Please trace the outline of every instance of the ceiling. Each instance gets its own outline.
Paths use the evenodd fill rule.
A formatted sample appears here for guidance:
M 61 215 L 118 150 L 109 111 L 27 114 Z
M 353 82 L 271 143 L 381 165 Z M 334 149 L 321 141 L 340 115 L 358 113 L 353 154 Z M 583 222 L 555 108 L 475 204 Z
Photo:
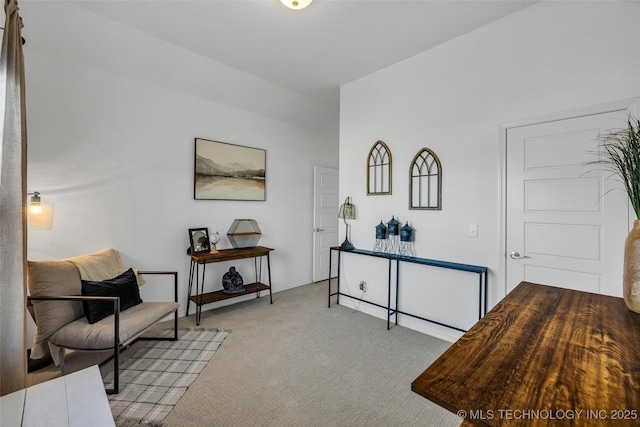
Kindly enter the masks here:
M 229 0 L 171 1 L 162 0 L 142 1 L 87 0 L 70 2 L 85 9 L 209 58 L 307 96 L 323 101 L 334 102 L 338 99 L 340 86 L 410 57 L 527 7 L 535 2 L 519 0 L 473 0 L 469 1 L 443 0 L 316 0 L 304 10 L 289 10 L 277 0 Z

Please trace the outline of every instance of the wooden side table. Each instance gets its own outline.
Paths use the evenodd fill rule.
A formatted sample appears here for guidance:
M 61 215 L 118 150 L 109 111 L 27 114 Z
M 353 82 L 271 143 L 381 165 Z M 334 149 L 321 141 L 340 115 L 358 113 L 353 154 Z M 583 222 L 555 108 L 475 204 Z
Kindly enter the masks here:
M 191 254 L 187 255 L 191 258 L 191 264 L 188 289 L 188 297 L 186 315 L 189 316 L 189 311 L 190 301 L 196 304 L 196 324 L 199 325 L 201 316 L 202 305 L 233 298 L 244 295 L 256 293 L 260 298 L 260 292 L 268 290 L 271 304 L 273 303 L 272 298 L 270 264 L 270 259 L 269 255 L 274 249 L 261 246 L 257 246 L 252 248 L 228 249 L 220 250 L 214 253 L 196 254 Z M 205 274 L 207 264 L 249 258 L 254 258 L 255 283 L 244 283 L 244 291 L 240 293 L 228 294 L 222 290 L 204 293 L 204 286 Z M 268 284 L 261 283 L 262 271 L 262 257 L 266 257 Z M 195 294 L 192 294 L 194 283 L 195 285 Z
M 88 368 L 29 387 L 1 397 L 0 402 L 0 426 L 57 426 L 82 427 L 86 426 L 115 427 L 114 421 L 98 366 L 94 365 Z

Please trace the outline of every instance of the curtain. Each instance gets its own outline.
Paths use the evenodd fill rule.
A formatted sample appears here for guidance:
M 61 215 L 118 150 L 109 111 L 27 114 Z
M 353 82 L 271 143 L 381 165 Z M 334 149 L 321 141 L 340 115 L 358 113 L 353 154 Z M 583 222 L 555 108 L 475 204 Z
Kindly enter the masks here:
M 22 21 L 19 15 L 16 0 L 5 0 L 5 26 L 0 57 L 0 254 L 0 347 L 0 395 L 4 395 L 25 387 L 27 369 L 26 346 L 26 253 L 27 248 L 26 221 L 26 118 L 24 76 L 24 62 L 21 35 Z

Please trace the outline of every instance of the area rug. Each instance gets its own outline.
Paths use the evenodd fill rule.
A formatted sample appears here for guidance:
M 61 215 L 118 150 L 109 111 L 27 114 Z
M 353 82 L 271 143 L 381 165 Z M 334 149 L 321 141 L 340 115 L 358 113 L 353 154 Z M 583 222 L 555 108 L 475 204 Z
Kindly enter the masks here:
M 161 422 L 169 413 L 209 361 L 227 335 L 227 331 L 212 329 L 192 328 L 194 329 L 178 329 L 178 341 L 147 341 L 145 345 L 123 361 L 120 370 L 120 393 L 109 396 L 109 403 L 117 426 L 162 426 Z M 105 384 L 113 384 L 113 371 L 104 377 Z M 173 333 L 173 329 L 167 329 L 162 332 L 169 336 Z

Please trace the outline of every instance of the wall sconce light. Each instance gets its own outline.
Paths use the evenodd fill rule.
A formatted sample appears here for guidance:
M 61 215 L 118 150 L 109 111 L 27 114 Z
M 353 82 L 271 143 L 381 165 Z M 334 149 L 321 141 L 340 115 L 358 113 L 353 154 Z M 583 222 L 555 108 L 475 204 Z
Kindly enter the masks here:
M 280 0 L 282 4 L 291 9 L 298 10 L 300 10 L 305 8 L 314 0 Z
M 41 203 L 41 199 L 40 194 L 39 192 L 35 192 L 33 193 L 29 193 L 26 195 L 31 195 L 30 210 L 31 213 L 37 215 L 42 213 L 43 211 Z
M 41 200 L 40 192 L 34 192 L 32 193 L 27 193 L 28 196 L 31 196 L 27 213 L 28 225 L 30 231 L 43 230 L 51 230 L 53 225 L 53 213 L 54 209 L 53 205 L 49 203 L 43 204 Z
M 357 210 L 355 205 L 351 202 L 351 198 L 347 197 L 344 203 L 340 206 L 338 216 L 339 218 L 343 218 L 345 225 L 346 229 L 345 234 L 345 239 L 339 248 L 346 250 L 352 250 L 356 248 L 353 245 L 349 240 L 350 234 L 350 226 L 347 222 L 347 219 L 352 220 L 357 219 Z
M 27 211 L 27 220 L 29 224 L 29 231 L 44 230 L 51 230 L 53 226 L 53 205 L 50 203 L 42 203 L 40 196 L 40 192 L 36 191 L 32 193 L 27 193 L 27 196 L 31 196 L 29 203 L 29 208 Z

